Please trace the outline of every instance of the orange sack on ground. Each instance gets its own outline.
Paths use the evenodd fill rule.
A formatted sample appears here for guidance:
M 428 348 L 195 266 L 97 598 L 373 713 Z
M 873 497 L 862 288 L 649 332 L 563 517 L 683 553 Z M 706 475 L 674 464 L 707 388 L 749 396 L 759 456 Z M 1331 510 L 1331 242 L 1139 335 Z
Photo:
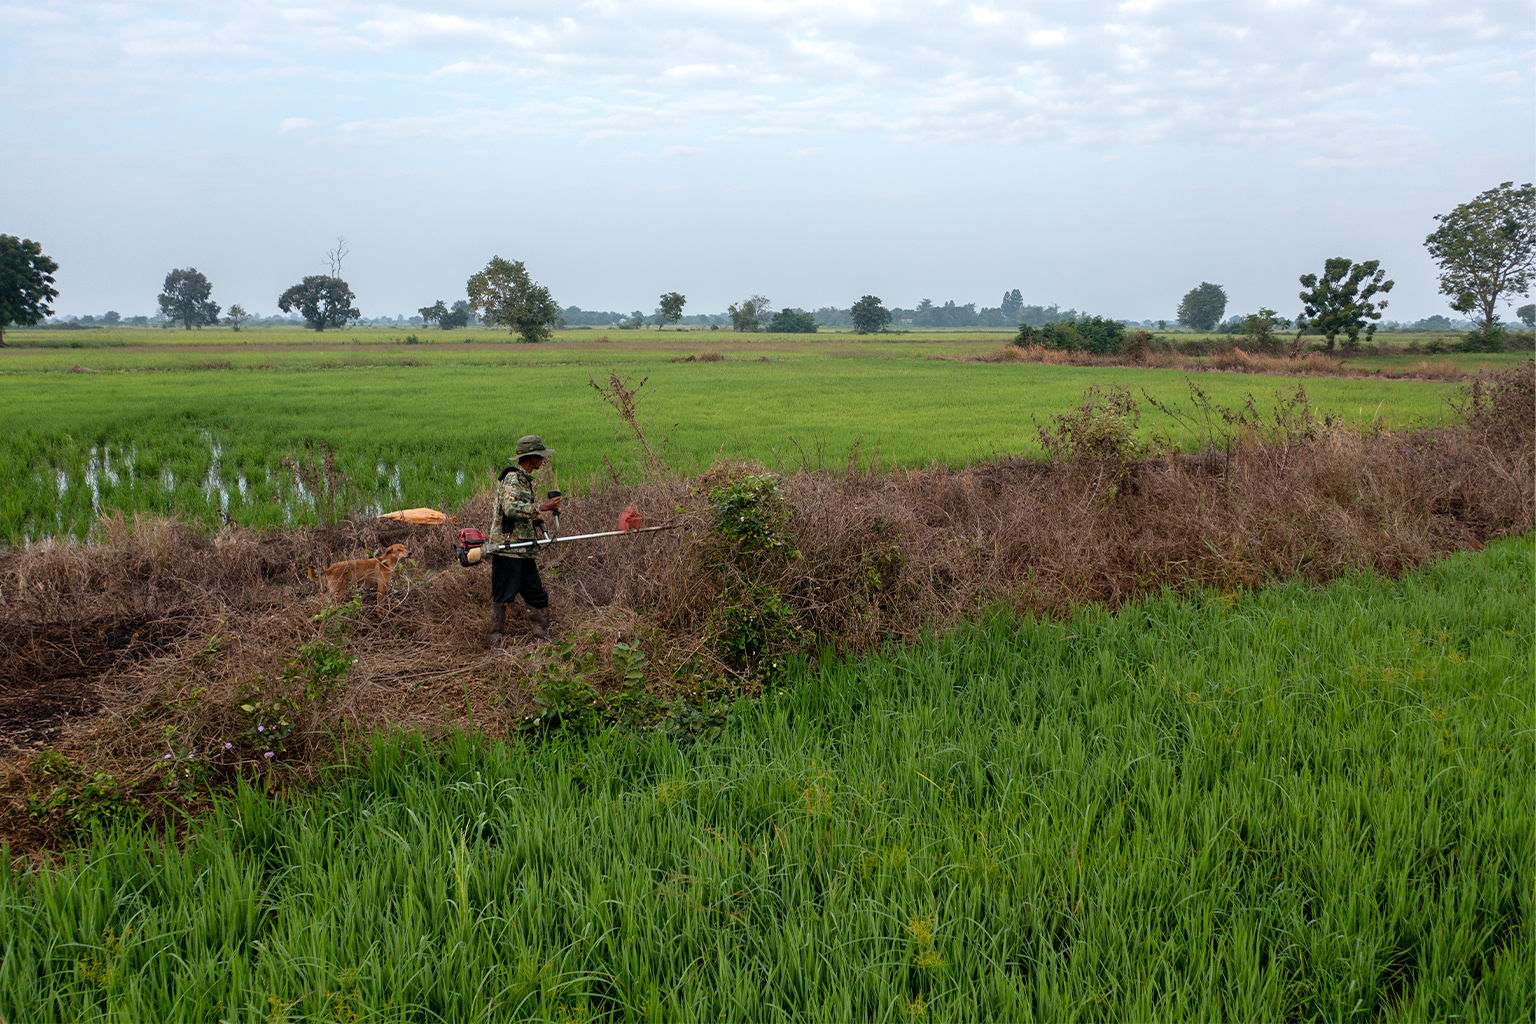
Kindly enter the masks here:
M 627 506 L 620 515 L 617 522 L 617 530 L 622 531 L 641 529 L 646 521 L 631 506 Z
M 381 514 L 378 518 L 385 519 L 391 519 L 416 524 L 440 524 L 451 518 L 444 513 L 434 509 L 426 508 L 405 509 Z

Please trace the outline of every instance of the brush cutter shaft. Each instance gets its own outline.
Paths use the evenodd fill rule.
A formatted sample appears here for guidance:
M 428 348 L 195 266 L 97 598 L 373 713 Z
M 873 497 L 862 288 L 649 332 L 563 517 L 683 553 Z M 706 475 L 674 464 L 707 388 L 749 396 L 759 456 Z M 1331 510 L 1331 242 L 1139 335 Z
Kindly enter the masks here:
M 492 545 L 488 544 L 484 546 L 488 553 L 498 553 L 522 548 L 545 547 L 549 545 L 603 537 L 628 535 L 675 528 L 676 524 L 637 529 L 609 531 L 540 540 L 513 542 L 500 545 Z
M 479 563 L 488 556 L 528 548 L 542 548 L 555 544 L 598 538 L 651 532 L 675 528 L 679 523 L 638 529 L 609 531 L 540 540 L 522 541 L 494 544 L 485 541 L 478 530 L 461 530 L 458 545 L 458 553 L 460 564 L 467 567 Z

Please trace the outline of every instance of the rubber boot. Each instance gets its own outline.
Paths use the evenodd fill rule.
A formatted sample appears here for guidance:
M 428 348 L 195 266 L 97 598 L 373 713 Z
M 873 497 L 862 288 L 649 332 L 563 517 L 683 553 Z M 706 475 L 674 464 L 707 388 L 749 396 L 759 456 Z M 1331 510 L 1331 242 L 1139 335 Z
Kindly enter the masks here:
M 503 636 L 506 614 L 506 605 L 498 603 L 493 605 L 490 621 L 489 649 L 493 651 L 501 650 L 503 642 Z
M 550 616 L 548 606 L 536 609 L 532 608 L 528 609 L 528 618 L 530 629 L 535 639 L 541 643 L 547 643 L 552 640 L 549 632 Z

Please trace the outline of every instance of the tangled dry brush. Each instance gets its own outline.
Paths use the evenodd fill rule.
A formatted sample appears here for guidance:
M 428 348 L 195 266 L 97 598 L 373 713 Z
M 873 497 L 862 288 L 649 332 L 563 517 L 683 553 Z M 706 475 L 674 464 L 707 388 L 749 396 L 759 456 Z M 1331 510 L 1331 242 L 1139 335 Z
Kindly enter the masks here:
M 852 652 L 950 625 L 989 606 L 1053 615 L 1085 601 L 1114 605 L 1158 587 L 1246 587 L 1295 578 L 1319 582 L 1367 566 L 1391 575 L 1438 555 L 1532 527 L 1536 424 L 1532 363 L 1465 389 L 1458 428 L 1361 436 L 1316 419 L 1299 393 L 1267 420 L 1248 410 L 1185 409 L 1208 446 L 1196 454 L 1148 454 L 1131 438 L 1138 406 L 1127 392 L 1092 393 L 1080 410 L 1041 429 L 1051 461 L 1005 461 L 954 471 L 941 466 L 885 473 L 810 467 L 777 476 L 747 464 L 718 465 L 700 479 L 666 477 L 588 495 L 567 510 L 565 534 L 609 529 L 626 505 L 677 530 L 559 546 L 544 557 L 559 645 L 546 649 L 509 634 L 510 653 L 487 652 L 488 570 L 459 568 L 451 545 L 457 525 L 486 525 L 487 495 L 457 510 L 457 522 L 430 528 L 378 520 L 266 538 L 231 529 L 211 535 L 178 522 L 104 520 L 99 543 L 44 545 L 0 554 L 0 730 L 6 749 L 6 832 L 13 837 L 66 813 L 90 777 L 141 792 L 182 792 L 239 771 L 278 782 L 304 778 L 352 738 L 380 728 L 465 729 L 498 736 L 527 725 L 542 685 L 579 675 L 607 708 L 672 708 L 758 687 L 796 652 Z M 386 601 L 327 615 L 304 569 L 400 542 L 412 550 Z

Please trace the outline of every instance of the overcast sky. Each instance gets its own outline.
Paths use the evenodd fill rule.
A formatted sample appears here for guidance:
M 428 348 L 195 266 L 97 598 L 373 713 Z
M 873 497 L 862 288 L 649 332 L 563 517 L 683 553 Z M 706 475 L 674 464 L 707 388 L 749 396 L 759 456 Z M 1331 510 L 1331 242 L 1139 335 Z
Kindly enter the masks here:
M 625 2 L 306 3 L 251 0 L 83 3 L 0 0 L 0 232 L 34 238 L 59 262 L 59 313 L 150 313 L 166 271 L 193 265 L 213 281 L 215 301 L 271 314 L 284 287 L 325 268 L 324 251 L 344 234 L 352 251 L 343 268 L 367 317 L 463 297 L 465 279 L 495 255 L 522 260 L 563 305 L 651 312 L 661 291 L 685 292 L 690 312 L 712 312 L 755 292 L 779 306 L 846 306 L 866 292 L 907 307 L 924 298 L 995 305 L 1004 290 L 1117 318 L 1171 318 L 1182 293 L 1204 280 L 1226 286 L 1230 312 L 1297 311 L 1297 277 L 1336 255 L 1380 260 L 1397 283 L 1387 317 L 1409 320 L 1448 311 L 1422 244 L 1434 216 L 1503 181 L 1536 178 L 1532 3 L 1526 0 L 1349 3 L 1228 0 L 1014 3 L 636 0 Z

